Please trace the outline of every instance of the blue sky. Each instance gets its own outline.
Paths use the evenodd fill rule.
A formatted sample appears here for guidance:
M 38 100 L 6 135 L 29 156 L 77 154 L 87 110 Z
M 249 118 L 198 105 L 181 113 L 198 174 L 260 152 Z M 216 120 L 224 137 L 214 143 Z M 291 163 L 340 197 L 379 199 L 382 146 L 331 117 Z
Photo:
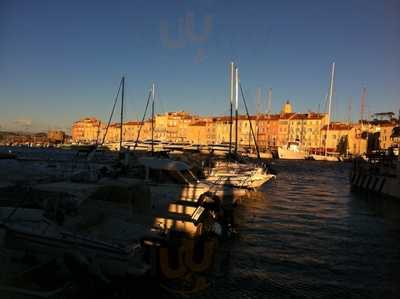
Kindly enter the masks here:
M 185 110 L 204 115 L 215 115 L 228 113 L 228 70 L 231 59 L 237 63 L 250 110 L 254 112 L 256 87 L 262 88 L 262 109 L 266 109 L 266 90 L 271 87 L 273 91 L 273 111 L 278 112 L 286 98 L 291 100 L 296 111 L 316 110 L 328 91 L 330 63 L 336 61 L 336 79 L 333 103 L 333 118 L 347 120 L 349 100 L 352 101 L 353 120 L 359 116 L 359 104 L 362 88 L 367 86 L 366 110 L 370 112 L 397 111 L 400 107 L 400 0 L 347 0 L 325 1 L 320 0 L 238 1 L 185 1 L 181 0 L 159 1 L 16 1 L 0 0 L 0 129 L 45 130 L 51 128 L 68 128 L 73 121 L 85 116 L 107 119 L 122 74 L 126 75 L 126 119 L 136 119 L 143 113 L 146 95 L 152 81 L 156 82 L 158 93 L 156 107 L 157 112 Z

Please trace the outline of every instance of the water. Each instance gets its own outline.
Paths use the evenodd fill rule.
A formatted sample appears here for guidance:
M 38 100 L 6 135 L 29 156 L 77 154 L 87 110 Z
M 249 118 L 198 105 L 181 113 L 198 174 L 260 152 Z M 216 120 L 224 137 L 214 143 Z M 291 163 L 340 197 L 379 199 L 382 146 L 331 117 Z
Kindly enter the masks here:
M 274 167 L 279 171 L 277 182 L 264 190 L 264 196 L 258 197 L 244 203 L 238 211 L 241 224 L 239 238 L 232 243 L 229 262 L 224 276 L 215 280 L 212 287 L 203 295 L 208 298 L 400 298 L 400 202 L 351 194 L 348 178 L 350 164 L 303 161 L 278 161 Z
M 224 260 L 219 274 L 209 279 L 210 287 L 193 297 L 200 298 L 370 298 L 400 298 L 400 201 L 390 200 L 351 193 L 349 183 L 350 164 L 307 161 L 275 161 L 274 166 L 278 172 L 277 180 L 271 185 L 266 187 L 261 194 L 255 194 L 252 199 L 244 202 L 237 210 L 239 226 L 239 236 L 222 247 L 229 255 Z M 162 292 L 159 297 L 165 298 L 176 297 Z M 47 154 L 38 150 L 36 154 Z M 148 288 L 158 292 L 154 286 Z

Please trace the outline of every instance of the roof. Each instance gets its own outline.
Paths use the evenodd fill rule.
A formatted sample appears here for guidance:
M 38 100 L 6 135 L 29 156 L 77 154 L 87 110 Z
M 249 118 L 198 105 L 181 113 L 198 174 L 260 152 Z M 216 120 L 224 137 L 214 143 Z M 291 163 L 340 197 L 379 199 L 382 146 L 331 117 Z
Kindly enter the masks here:
M 246 120 L 250 119 L 251 120 L 256 120 L 257 118 L 257 116 L 255 115 L 250 115 L 249 117 L 246 115 L 238 115 L 238 120 Z M 230 121 L 231 117 L 229 116 L 217 116 L 212 118 L 213 121 Z M 232 116 L 232 120 L 235 121 L 235 116 Z
M 140 121 L 129 121 L 125 123 L 124 122 L 124 126 L 129 125 L 139 125 L 144 124 Z
M 152 169 L 169 170 L 181 171 L 190 169 L 189 165 L 183 162 L 176 161 L 169 159 L 162 159 L 151 157 L 144 157 L 137 159 L 139 163 L 144 166 Z

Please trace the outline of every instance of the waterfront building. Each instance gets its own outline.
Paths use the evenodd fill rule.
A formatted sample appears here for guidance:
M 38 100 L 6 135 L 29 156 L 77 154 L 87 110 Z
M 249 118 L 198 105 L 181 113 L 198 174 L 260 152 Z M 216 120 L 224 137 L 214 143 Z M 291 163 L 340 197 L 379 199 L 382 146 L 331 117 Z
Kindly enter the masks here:
M 71 133 L 73 141 L 77 143 L 96 143 L 99 137 L 99 133 L 102 129 L 102 122 L 93 117 L 88 117 L 77 121 L 72 124 Z
M 65 132 L 58 130 L 49 130 L 47 134 L 48 142 L 54 144 L 60 144 L 64 142 L 66 135 L 65 137 Z
M 331 122 L 329 125 L 329 131 L 328 129 L 328 125 L 325 125 L 322 129 L 322 147 L 324 150 L 326 145 L 327 152 L 339 152 L 342 154 L 347 154 L 349 151 L 349 134 L 353 126 L 338 122 Z
M 327 135 L 328 117 L 326 113 L 318 113 L 314 112 L 300 113 L 294 112 L 290 101 L 286 101 L 279 114 L 242 115 L 238 115 L 238 147 L 254 147 L 254 141 L 251 127 L 253 128 L 255 137 L 261 150 L 287 145 L 288 142 L 298 141 L 305 149 L 311 152 L 318 152 L 324 149 L 326 143 L 328 151 L 343 151 L 345 146 L 347 152 L 354 155 L 366 154 L 367 149 L 374 148 L 387 149 L 393 142 L 391 136 L 397 120 L 383 120 L 365 121 L 354 124 L 347 124 L 332 122 Z M 154 115 L 154 139 L 165 142 L 201 144 L 202 145 L 228 143 L 230 139 L 231 121 L 230 116 L 211 116 L 203 117 L 182 111 Z M 92 117 L 81 119 L 73 124 L 71 129 L 73 142 L 80 143 L 90 143 L 101 142 L 106 130 L 106 124 Z M 128 121 L 123 124 L 123 141 L 132 142 L 136 140 L 141 125 L 140 121 Z M 114 143 L 120 141 L 120 123 L 114 123 L 109 126 L 105 139 L 105 143 Z M 140 132 L 139 140 L 151 139 L 152 133 L 152 121 L 149 119 L 144 122 Z M 236 140 L 235 116 L 232 125 L 232 143 Z M 373 140 L 376 144 L 372 144 Z
M 209 142 L 208 133 L 207 122 L 202 120 L 198 120 L 190 124 L 189 125 L 186 131 L 186 135 L 185 142 L 188 142 L 194 144 L 198 144 L 205 145 Z
M 188 132 L 187 131 L 191 123 L 197 120 L 195 116 L 187 112 L 183 111 L 176 112 L 167 112 L 163 114 L 159 114 L 155 116 L 154 133 L 154 139 L 171 142 L 186 142 Z
M 280 114 L 271 115 L 269 114 L 259 115 L 257 122 L 257 140 L 258 144 L 261 149 L 267 149 L 265 148 L 275 147 L 279 145 L 279 140 L 278 138 Z

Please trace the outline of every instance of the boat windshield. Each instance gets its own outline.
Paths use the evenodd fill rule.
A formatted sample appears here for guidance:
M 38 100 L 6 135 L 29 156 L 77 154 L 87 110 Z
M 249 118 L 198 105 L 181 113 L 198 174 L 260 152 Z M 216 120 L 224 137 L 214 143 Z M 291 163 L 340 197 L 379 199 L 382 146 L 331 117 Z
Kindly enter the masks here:
M 195 184 L 199 182 L 198 181 L 197 179 L 190 170 L 183 170 L 179 172 L 184 179 L 189 183 L 191 184 Z
M 152 181 L 156 183 L 173 184 L 187 184 L 186 180 L 179 173 L 179 172 L 172 170 L 150 169 L 149 173 L 149 177 Z

